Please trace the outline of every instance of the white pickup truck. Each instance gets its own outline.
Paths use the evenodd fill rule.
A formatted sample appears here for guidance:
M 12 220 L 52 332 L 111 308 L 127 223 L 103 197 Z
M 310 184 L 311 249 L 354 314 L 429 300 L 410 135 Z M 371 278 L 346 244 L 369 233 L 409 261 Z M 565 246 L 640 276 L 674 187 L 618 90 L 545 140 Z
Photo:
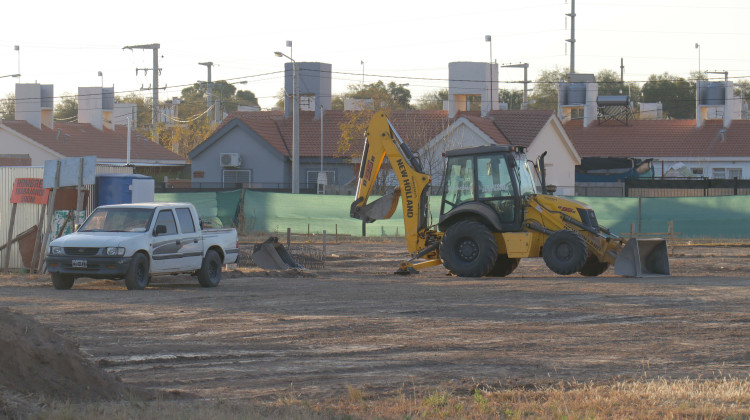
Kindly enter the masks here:
M 202 287 L 216 287 L 221 279 L 222 265 L 236 262 L 238 255 L 237 231 L 233 228 L 203 229 L 194 206 L 189 203 L 138 203 L 100 206 L 90 215 L 76 232 L 53 240 L 49 245 L 46 263 L 55 289 L 70 289 L 77 277 L 117 279 L 124 278 L 128 290 L 143 290 L 148 284 L 152 275 L 190 273 L 196 275 Z

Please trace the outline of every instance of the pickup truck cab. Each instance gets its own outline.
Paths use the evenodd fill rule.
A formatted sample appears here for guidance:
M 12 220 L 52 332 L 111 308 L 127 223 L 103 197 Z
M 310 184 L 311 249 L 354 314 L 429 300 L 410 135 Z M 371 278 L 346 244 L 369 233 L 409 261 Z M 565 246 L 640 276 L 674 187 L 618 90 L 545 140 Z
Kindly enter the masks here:
M 145 289 L 153 275 L 188 273 L 196 275 L 201 287 L 215 287 L 220 282 L 223 264 L 236 263 L 238 255 L 237 231 L 233 228 L 203 229 L 194 206 L 189 203 L 139 203 L 101 206 L 94 210 L 76 232 L 53 240 L 49 245 L 46 263 L 55 289 L 70 289 L 77 277 L 124 279 L 128 289 Z

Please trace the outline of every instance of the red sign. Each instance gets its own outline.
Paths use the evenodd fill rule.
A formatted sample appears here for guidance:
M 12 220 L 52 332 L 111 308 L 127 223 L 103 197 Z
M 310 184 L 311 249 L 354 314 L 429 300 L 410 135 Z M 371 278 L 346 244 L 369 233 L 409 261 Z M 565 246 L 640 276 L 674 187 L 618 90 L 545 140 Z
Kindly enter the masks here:
M 42 204 L 46 204 L 48 199 L 49 191 L 48 189 L 43 188 L 43 179 L 31 178 L 16 178 L 14 184 L 13 191 L 10 199 L 10 203 L 21 203 Z

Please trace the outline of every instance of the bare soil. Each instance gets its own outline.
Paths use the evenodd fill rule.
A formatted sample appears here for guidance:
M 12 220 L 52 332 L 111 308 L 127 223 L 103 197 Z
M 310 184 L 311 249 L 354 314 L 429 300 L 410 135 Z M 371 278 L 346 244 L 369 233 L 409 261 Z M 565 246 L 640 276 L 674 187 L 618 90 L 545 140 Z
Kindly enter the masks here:
M 21 395 L 46 396 L 64 400 L 117 399 L 125 395 L 181 395 L 193 398 L 206 398 L 274 400 L 286 395 L 320 400 L 345 393 L 351 386 L 370 395 L 389 396 L 404 389 L 444 386 L 461 393 L 482 384 L 494 387 L 532 387 L 571 380 L 600 383 L 646 377 L 684 378 L 747 377 L 750 360 L 750 248 L 743 246 L 680 246 L 672 248 L 670 277 L 629 278 L 614 276 L 612 269 L 600 277 L 556 276 L 538 259 L 523 260 L 517 270 L 507 278 L 466 279 L 448 276 L 443 267 L 432 267 L 410 277 L 392 274 L 405 253 L 402 241 L 330 244 L 324 269 L 278 272 L 244 268 L 226 273 L 218 288 L 202 289 L 191 275 L 157 277 L 145 291 L 127 291 L 122 281 L 78 279 L 71 291 L 54 290 L 47 275 L 0 275 L 0 389 Z

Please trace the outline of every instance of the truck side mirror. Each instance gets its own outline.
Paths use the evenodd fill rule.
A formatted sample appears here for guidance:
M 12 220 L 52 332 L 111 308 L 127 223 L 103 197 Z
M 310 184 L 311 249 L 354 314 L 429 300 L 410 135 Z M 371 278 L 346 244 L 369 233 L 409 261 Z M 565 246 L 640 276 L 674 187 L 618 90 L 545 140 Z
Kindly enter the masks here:
M 166 225 L 157 225 L 154 230 L 154 231 L 153 235 L 156 236 L 167 233 L 167 229 Z

